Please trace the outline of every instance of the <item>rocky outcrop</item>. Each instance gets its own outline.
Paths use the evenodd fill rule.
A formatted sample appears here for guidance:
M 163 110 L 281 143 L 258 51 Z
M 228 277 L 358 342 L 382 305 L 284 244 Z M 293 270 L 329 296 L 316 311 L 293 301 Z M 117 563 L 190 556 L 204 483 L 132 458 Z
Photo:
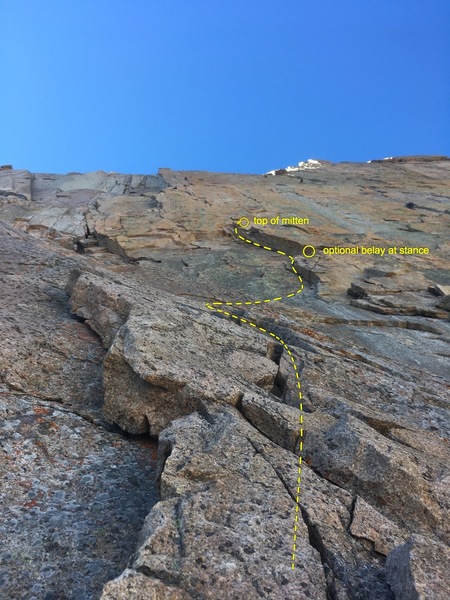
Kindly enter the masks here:
M 442 502 L 440 485 L 441 474 L 445 467 L 444 463 L 439 465 L 431 482 L 429 473 L 427 479 L 422 475 L 426 467 L 426 461 L 421 462 L 422 454 L 395 443 L 352 416 L 345 416 L 337 420 L 321 417 L 317 425 L 315 416 L 310 416 L 309 421 L 309 431 L 305 444 L 308 448 L 308 459 L 313 467 L 327 478 L 337 484 L 361 495 L 383 511 L 392 520 L 404 528 L 438 536 L 448 543 L 450 536 L 446 511 L 450 498 L 450 493 L 446 501 Z M 433 493 L 433 483 L 437 488 L 437 494 Z
M 21 236 L 13 230 L 0 225 L 0 251 L 2 258 L 0 266 L 0 311 L 2 326 L 2 335 L 0 339 L 0 372 L 1 382 L 16 391 L 67 405 L 76 406 L 80 413 L 94 419 L 101 419 L 100 405 L 102 397 L 101 383 L 104 352 L 95 335 L 81 322 L 71 317 L 65 292 L 64 285 L 77 263 L 69 257 L 62 256 L 34 243 L 28 236 Z
M 9 169 L 0 169 L 0 196 L 8 204 L 9 202 L 26 201 L 31 201 L 31 183 L 32 175 L 27 170 L 20 171 Z
M 272 389 L 279 366 L 267 357 L 267 342 L 255 333 L 236 328 L 226 320 L 215 318 L 197 304 L 178 301 L 175 297 L 148 289 L 144 297 L 137 290 L 106 281 L 95 275 L 80 275 L 71 285 L 71 310 L 83 318 L 100 335 L 108 350 L 104 363 L 103 381 L 105 394 L 104 413 L 108 419 L 133 434 L 146 433 L 156 437 L 173 419 L 194 412 L 201 401 L 222 402 L 237 406 L 249 385 Z
M 203 415 L 197 413 L 176 421 L 160 436 L 161 503 L 149 516 L 143 530 L 143 540 L 133 563 L 133 569 L 186 591 L 191 597 L 239 599 L 243 597 L 283 599 L 301 594 L 305 597 L 326 598 L 326 584 L 319 553 L 309 544 L 306 526 L 301 521 L 298 526 L 297 559 L 299 568 L 292 570 L 287 550 L 292 544 L 292 497 L 274 468 L 259 451 L 259 445 L 265 444 L 264 438 L 245 422 L 236 410 L 222 408 L 202 411 Z
M 202 307 L 191 301 L 181 303 L 171 295 L 138 290 L 109 281 L 106 276 L 77 273 L 70 284 L 71 306 L 102 338 L 109 350 L 104 363 L 105 416 L 133 433 L 148 431 L 159 436 L 162 514 L 152 512 L 143 543 L 151 550 L 144 562 L 139 551 L 127 580 L 138 572 L 195 595 L 205 585 L 197 581 L 216 581 L 209 569 L 203 566 L 198 576 L 190 557 L 203 564 L 194 544 L 181 551 L 181 534 L 174 525 L 180 506 L 173 498 L 190 498 L 182 512 L 188 529 L 197 541 L 204 526 L 197 517 L 202 511 L 191 500 L 198 485 L 208 498 L 220 498 L 221 514 L 231 510 L 236 503 L 245 505 L 248 482 L 241 487 L 227 479 L 246 453 L 242 447 L 252 435 L 252 445 L 264 455 L 291 498 L 296 498 L 292 455 L 299 448 L 298 409 L 288 404 L 293 396 L 289 382 L 281 398 L 270 393 L 281 373 L 289 380 L 286 365 L 260 336 L 202 311 Z M 449 543 L 445 514 L 450 500 L 442 476 L 446 471 L 447 447 L 430 431 L 426 446 L 416 439 L 410 423 L 424 418 L 412 412 L 408 422 L 381 412 L 379 394 L 389 393 L 398 406 L 402 400 L 390 374 L 347 358 L 347 376 L 351 368 L 355 391 L 336 370 L 338 362 L 331 360 L 333 352 L 318 358 L 314 340 L 309 352 L 295 350 L 303 366 L 306 399 L 312 413 L 306 416 L 305 460 L 330 486 L 318 496 L 320 478 L 309 473 L 313 491 L 307 492 L 301 506 L 308 537 L 319 554 L 328 594 L 386 598 L 391 597 L 383 560 L 393 547 L 415 531 Z M 231 456 L 220 446 L 224 471 L 208 461 L 218 442 L 218 418 L 226 431 L 232 414 L 234 433 L 224 435 L 238 453 Z M 252 594 L 242 573 L 237 577 L 239 584 L 223 592 L 226 598 Z M 189 463 L 187 483 L 179 462 L 174 470 L 176 484 L 167 476 L 174 445 L 182 465 Z M 338 497 L 342 507 L 330 524 L 330 507 L 323 497 Z M 329 401 L 322 380 L 341 391 L 342 397 Z M 108 594 L 120 598 L 124 578 L 108 587 Z M 214 547 L 202 540 L 201 555 L 214 556 Z M 256 597 L 276 598 L 276 587 L 265 592 L 258 588 Z M 365 390 L 368 398 L 375 395 L 376 408 L 367 409 L 367 402 L 360 399 Z M 210 526 L 222 532 L 224 523 L 214 514 Z M 414 384 L 402 391 L 408 399 Z M 233 548 L 223 545 L 227 560 Z M 280 511 L 273 505 L 269 513 L 275 517 Z M 172 559 L 175 571 L 161 567 L 169 563 Z M 177 425 L 164 429 L 178 415 Z M 200 365 L 208 365 L 208 371 L 198 373 Z M 354 376 L 366 378 L 370 383 L 356 381 Z M 363 569 L 371 573 L 361 582 Z M 226 502 L 226 489 L 234 490 Z M 270 555 L 270 564 L 280 560 Z M 226 561 L 224 557 L 218 557 L 219 565 Z M 167 539 L 174 540 L 168 550 Z M 166 524 L 160 532 L 161 519 Z
M 448 576 L 450 568 L 450 551 L 448 545 L 443 545 L 436 541 L 425 538 L 419 535 L 414 535 L 405 543 L 395 547 L 389 555 L 387 561 L 387 567 L 388 579 L 396 595 L 396 598 L 416 600 L 440 599 L 448 596 Z
M 129 599 L 239 598 L 357 600 L 402 600 L 446 597 L 449 493 L 449 390 L 448 249 L 450 161 L 419 157 L 359 164 L 307 163 L 269 177 L 162 170 L 156 176 L 103 173 L 56 175 L 0 170 L 1 322 L 0 358 L 1 444 L 5 466 L 1 483 L 4 551 L 1 555 L 0 588 L 2 598 L 20 597 Z M 428 255 L 342 256 L 324 249 L 357 246 L 429 247 Z M 309 218 L 307 223 L 270 226 L 270 216 Z M 220 302 L 233 317 L 207 309 L 205 302 Z M 154 484 L 153 445 L 158 444 L 157 488 Z M 301 383 L 300 390 L 286 346 L 294 359 Z M 316 248 L 311 259 L 302 253 L 307 245 Z M 247 228 L 237 225 L 242 216 L 250 220 Z M 275 250 L 294 256 L 292 264 Z
M 353 536 L 364 540 L 368 540 L 373 543 L 373 549 L 378 553 L 387 556 L 392 548 L 405 540 L 405 532 L 393 522 L 384 516 L 365 501 L 361 497 L 357 496 L 354 506 L 352 520 L 350 526 L 350 531 Z
M 430 282 L 421 274 L 414 273 L 398 275 L 394 273 L 385 276 L 382 271 L 379 276 L 365 277 L 360 281 L 352 283 L 348 291 L 349 295 L 356 299 L 350 301 L 350 305 L 383 314 L 398 315 L 410 315 L 444 319 L 448 319 L 450 315 L 445 309 L 447 305 L 445 297 L 438 301 L 433 292 L 429 293 L 430 289 L 434 290 L 437 286 L 430 286 Z
M 133 551 L 146 514 L 159 499 L 154 483 L 156 460 L 155 444 L 149 448 L 130 443 L 120 432 L 112 430 L 102 415 L 102 365 L 105 352 L 97 336 L 82 321 L 71 316 L 64 285 L 77 262 L 70 257 L 53 251 L 41 242 L 0 224 L 0 313 L 2 334 L 0 340 L 0 595 L 1 599 L 30 598 L 99 598 L 105 581 L 120 575 Z

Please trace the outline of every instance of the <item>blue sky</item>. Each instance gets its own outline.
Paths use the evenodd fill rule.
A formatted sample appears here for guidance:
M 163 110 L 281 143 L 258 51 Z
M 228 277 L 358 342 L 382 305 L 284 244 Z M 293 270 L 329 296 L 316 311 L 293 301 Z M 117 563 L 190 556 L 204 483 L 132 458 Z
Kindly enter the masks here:
M 259 173 L 310 158 L 361 161 L 398 154 L 450 154 L 450 2 L 446 0 L 321 0 L 276 2 L 265 0 L 28 0 L 0 0 L 0 54 L 2 83 L 0 97 L 0 164 L 12 163 L 15 168 L 53 172 L 104 170 L 134 173 L 153 173 L 159 168 Z

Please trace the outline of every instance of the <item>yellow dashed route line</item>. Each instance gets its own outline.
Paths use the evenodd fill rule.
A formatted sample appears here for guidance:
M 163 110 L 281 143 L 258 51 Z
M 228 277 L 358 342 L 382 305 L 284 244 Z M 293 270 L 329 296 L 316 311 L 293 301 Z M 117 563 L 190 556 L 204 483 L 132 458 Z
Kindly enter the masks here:
M 294 571 L 297 551 L 297 535 L 300 507 L 300 495 L 302 464 L 303 440 L 303 409 L 301 383 L 298 368 L 295 358 L 288 345 L 276 334 L 256 324 L 249 320 L 233 314 L 228 310 L 219 307 L 226 307 L 256 305 L 274 302 L 293 297 L 302 292 L 304 285 L 301 277 L 296 270 L 294 262 L 294 257 L 280 250 L 265 246 L 246 238 L 240 234 L 236 226 L 234 230 L 236 237 L 244 242 L 262 249 L 276 253 L 286 257 L 290 260 L 292 270 L 298 279 L 299 283 L 299 288 L 295 291 L 290 293 L 285 296 L 280 296 L 273 298 L 249 301 L 235 302 L 216 302 L 206 303 L 207 308 L 243 323 L 274 338 L 283 346 L 290 358 L 295 374 L 298 393 L 300 415 L 299 416 L 299 451 L 297 481 L 297 485 L 295 497 L 295 510 L 293 528 L 293 537 L 291 561 L 291 567 Z

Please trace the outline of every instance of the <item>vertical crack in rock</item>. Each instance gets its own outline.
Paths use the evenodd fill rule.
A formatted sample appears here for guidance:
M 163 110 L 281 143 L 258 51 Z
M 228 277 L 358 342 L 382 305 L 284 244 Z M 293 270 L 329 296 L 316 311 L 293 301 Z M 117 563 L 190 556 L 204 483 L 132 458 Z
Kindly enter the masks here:
M 179 554 L 179 560 L 183 561 L 185 554 L 184 529 L 185 525 L 183 515 L 183 501 L 181 498 L 177 503 L 175 509 L 175 521 L 177 528 L 178 532 L 179 546 L 180 549 Z
M 399 598 L 425 598 L 423 589 L 444 595 L 446 545 L 448 541 L 449 424 L 448 352 L 450 302 L 448 252 L 450 159 L 411 157 L 367 164 L 320 162 L 320 177 L 304 169 L 280 171 L 276 178 L 162 170 L 155 176 L 111 173 L 30 174 L 26 171 L 0 170 L 0 322 L 0 431 L 2 519 L 0 529 L 0 597 L 97 596 L 107 578 L 102 600 L 120 600 L 133 594 L 177 600 L 282 600 L 299 597 L 326 600 L 393 600 L 388 581 Z M 268 226 L 249 234 L 294 256 L 297 272 L 313 286 L 292 303 L 273 302 L 254 307 L 258 325 L 279 335 L 301 358 L 303 400 L 307 417 L 299 528 L 300 569 L 290 570 L 288 534 L 297 476 L 292 451 L 298 447 L 298 410 L 291 405 L 292 380 L 286 356 L 256 333 L 205 313 L 203 302 L 210 298 L 244 301 L 289 286 L 287 272 L 264 254 L 234 241 L 229 224 L 238 218 L 269 217 L 308 217 L 310 224 L 299 227 Z M 160 437 L 158 476 L 162 500 L 155 505 L 153 451 L 121 436 L 104 418 L 130 432 L 145 431 Z M 389 247 L 394 243 L 406 249 L 428 247 L 428 255 L 338 255 L 323 249 Z M 128 568 L 116 579 L 133 544 L 146 512 L 140 543 Z M 315 259 L 301 258 L 305 244 L 316 247 Z M 67 280 L 71 306 L 79 320 L 70 315 L 63 289 Z
M 328 563 L 324 546 L 320 538 L 320 535 L 309 518 L 306 510 L 302 506 L 300 501 L 300 509 L 303 521 L 307 527 L 310 545 L 319 553 L 323 567 L 325 579 L 327 586 L 327 600 L 339 600 L 336 594 L 334 586 L 334 575 L 332 569 Z M 261 456 L 274 472 L 279 480 L 294 503 L 296 503 L 296 497 L 290 486 L 281 472 L 265 455 L 265 452 L 259 448 L 257 443 L 249 437 L 246 438 L 255 450 L 255 453 Z
M 317 550 L 320 556 L 324 571 L 327 585 L 327 600 L 339 600 L 339 599 L 336 593 L 334 572 L 327 557 L 327 552 L 317 528 L 312 522 L 305 508 L 301 506 L 301 512 L 303 520 L 308 530 L 309 540 L 311 546 Z
M 351 528 L 353 521 L 355 513 L 355 509 L 357 500 L 357 495 L 353 496 L 351 505 L 350 510 L 350 514 L 348 524 L 346 527 L 347 532 L 351 534 Z

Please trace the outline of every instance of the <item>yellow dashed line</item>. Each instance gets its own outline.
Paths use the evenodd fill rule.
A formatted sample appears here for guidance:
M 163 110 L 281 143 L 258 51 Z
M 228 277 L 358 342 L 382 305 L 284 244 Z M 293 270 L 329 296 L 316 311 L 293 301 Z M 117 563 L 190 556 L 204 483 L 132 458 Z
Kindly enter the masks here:
M 303 439 L 303 409 L 301 387 L 297 364 L 295 359 L 289 347 L 279 336 L 274 333 L 269 331 L 253 322 L 216 307 L 223 306 L 230 306 L 255 305 L 283 300 L 283 295 L 274 298 L 251 301 L 229 302 L 218 302 L 206 303 L 206 307 L 211 310 L 225 315 L 250 326 L 274 338 L 280 342 L 290 357 L 297 381 L 300 414 L 299 417 L 299 453 L 297 471 L 297 488 L 295 502 L 295 510 L 293 530 L 293 536 L 291 560 L 291 567 L 294 571 L 297 551 L 297 537 L 296 533 L 298 529 L 298 516 L 300 504 L 300 494 L 302 463 Z M 300 284 L 300 288 L 294 292 L 289 293 L 284 298 L 291 298 L 302 292 L 304 288 L 303 282 L 294 265 L 295 258 L 282 251 L 266 246 L 262 246 L 258 243 L 248 239 L 239 234 L 237 226 L 233 230 L 238 239 L 244 242 L 287 257 L 291 263 L 291 269 L 298 279 Z

